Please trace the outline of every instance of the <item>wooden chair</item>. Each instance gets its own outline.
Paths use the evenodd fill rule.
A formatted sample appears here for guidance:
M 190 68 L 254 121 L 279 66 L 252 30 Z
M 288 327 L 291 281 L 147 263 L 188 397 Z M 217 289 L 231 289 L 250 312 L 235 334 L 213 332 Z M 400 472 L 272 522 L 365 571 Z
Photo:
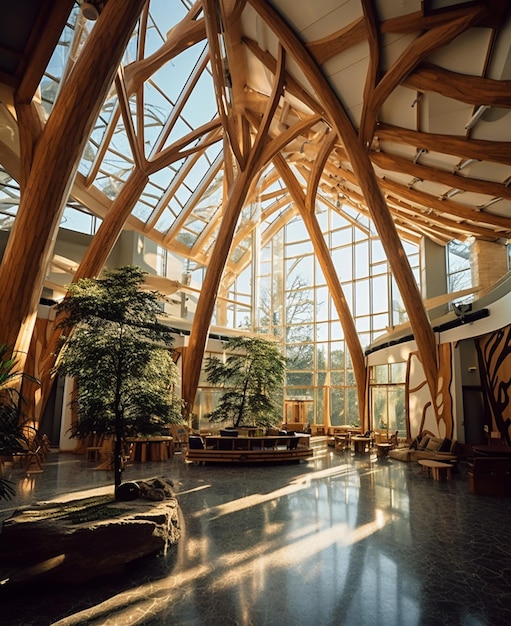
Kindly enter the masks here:
M 13 459 L 19 459 L 27 473 L 39 473 L 43 471 L 42 461 L 44 460 L 42 447 L 34 440 L 27 441 L 19 438 L 18 442 L 20 446 L 20 450 L 13 453 Z
M 183 424 L 171 424 L 170 427 L 170 433 L 173 438 L 174 448 L 177 451 L 181 451 L 183 448 L 188 446 L 188 440 L 190 433 L 191 429 L 187 426 Z
M 114 465 L 114 442 L 113 437 L 103 436 L 102 439 L 100 448 L 98 453 L 97 460 L 101 461 L 100 465 L 94 468 L 96 470 L 109 470 L 113 469 Z
M 103 447 L 104 439 L 104 435 L 92 435 L 91 438 L 90 445 L 87 446 L 86 451 L 86 457 L 87 461 L 97 461 L 101 459 L 101 454 Z
M 394 434 L 390 436 L 389 441 L 389 442 L 392 446 L 393 449 L 398 447 L 398 435 L 399 431 L 396 430 Z

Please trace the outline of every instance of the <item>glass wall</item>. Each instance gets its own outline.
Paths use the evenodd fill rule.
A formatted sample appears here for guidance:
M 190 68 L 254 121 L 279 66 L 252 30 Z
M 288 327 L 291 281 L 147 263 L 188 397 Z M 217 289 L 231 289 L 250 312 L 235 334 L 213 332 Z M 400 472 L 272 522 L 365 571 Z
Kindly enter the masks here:
M 291 221 L 261 250 L 257 283 L 259 288 L 256 331 L 282 337 L 288 364 L 284 396 L 286 400 L 312 400 L 311 423 L 336 426 L 346 424 L 359 425 L 357 390 L 350 355 L 346 348 L 341 324 L 305 226 L 299 216 Z M 346 207 L 341 211 L 326 207 L 318 216 L 327 243 L 364 349 L 391 326 L 405 322 L 407 318 L 399 292 L 392 278 L 384 250 L 369 221 Z M 419 257 L 417 247 L 403 242 L 415 276 L 419 277 Z M 397 398 L 391 402 L 386 396 L 387 405 L 400 403 Z M 399 418 L 399 428 L 404 427 L 404 419 Z M 398 421 L 398 417 L 392 417 L 391 423 Z

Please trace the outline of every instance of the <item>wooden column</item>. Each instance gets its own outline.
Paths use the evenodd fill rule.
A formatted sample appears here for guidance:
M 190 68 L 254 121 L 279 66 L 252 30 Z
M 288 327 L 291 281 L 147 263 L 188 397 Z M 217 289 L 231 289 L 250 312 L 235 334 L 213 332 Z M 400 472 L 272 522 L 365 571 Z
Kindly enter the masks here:
M 16 220 L 7 245 L 0 271 L 0 320 L 3 330 L 3 340 L 22 353 L 28 351 L 36 316 L 38 303 L 60 221 L 84 146 L 113 80 L 118 66 L 145 1 L 137 0 L 127 3 L 122 0 L 108 0 L 74 67 L 67 80 L 40 136 L 36 141 L 31 160 L 22 157 L 23 167 L 31 171 L 22 173 L 22 180 L 26 180 Z
M 203 356 L 207 340 L 208 331 L 211 321 L 223 271 L 228 257 L 240 212 L 244 204 L 254 177 L 264 162 L 270 159 L 272 155 L 268 151 L 268 133 L 284 87 L 285 51 L 279 46 L 278 59 L 272 92 L 252 143 L 248 131 L 248 124 L 246 118 L 241 124 L 243 131 L 239 139 L 232 126 L 232 121 L 221 115 L 225 135 L 224 154 L 226 165 L 225 175 L 228 187 L 228 195 L 225 208 L 219 228 L 214 248 L 202 287 L 192 325 L 187 353 L 183 363 L 183 373 L 182 390 L 187 413 L 191 413 L 200 377 Z M 216 17 L 213 2 L 206 2 L 204 6 L 207 32 L 212 54 L 218 61 L 219 47 Z M 221 101 L 225 78 L 222 66 L 217 63 L 212 63 L 217 99 Z M 227 168 L 227 164 L 234 155 L 238 161 L 236 167 Z
M 211 322 L 222 274 L 227 260 L 239 215 L 250 186 L 252 173 L 250 169 L 238 176 L 227 203 L 218 232 L 214 250 L 210 260 L 201 290 L 191 329 L 188 347 L 183 359 L 182 397 L 186 405 L 186 411 L 191 413 L 199 381 L 204 351 L 206 346 L 208 330 Z

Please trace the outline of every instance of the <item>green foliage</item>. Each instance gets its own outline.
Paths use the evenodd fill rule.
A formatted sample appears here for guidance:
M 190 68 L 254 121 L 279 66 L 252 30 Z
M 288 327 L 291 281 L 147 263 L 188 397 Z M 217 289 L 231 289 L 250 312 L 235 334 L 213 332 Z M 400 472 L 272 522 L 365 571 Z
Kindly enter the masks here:
M 56 309 L 64 318 L 59 327 L 69 330 L 76 326 L 74 332 L 62 340 L 57 366 L 65 374 L 76 377 L 78 391 L 76 401 L 78 421 L 73 433 L 76 437 L 92 433 L 119 433 L 122 438 L 134 435 L 168 434 L 167 425 L 181 422 L 181 404 L 171 391 L 179 376 L 171 354 L 172 338 L 167 328 L 158 321 L 161 310 L 159 302 L 160 296 L 155 292 L 140 291 L 146 274 L 139 267 L 129 266 L 106 272 L 101 279 L 83 279 L 69 287 L 70 295 Z
M 13 356 L 8 356 L 8 349 L 6 343 L 0 346 L 0 450 L 4 449 L 9 450 L 17 444 L 17 440 L 22 434 L 22 429 L 20 425 L 21 402 L 22 400 L 18 388 L 19 384 L 18 379 L 21 375 L 15 371 L 16 360 Z
M 4 451 L 8 453 L 20 449 L 20 441 L 25 441 L 23 408 L 24 400 L 19 389 L 22 381 L 27 375 L 16 370 L 16 356 L 11 354 L 6 344 L 0 344 L 0 454 Z M 0 499 L 9 499 L 15 494 L 9 481 L 0 478 Z
M 211 357 L 206 360 L 205 369 L 208 381 L 214 385 L 224 386 L 225 390 L 218 405 L 208 416 L 211 422 L 231 421 L 235 427 L 245 424 L 260 426 L 269 426 L 277 423 L 281 420 L 279 397 L 282 393 L 286 362 L 277 344 L 266 339 L 238 337 L 225 342 L 224 348 L 229 354 L 225 362 L 216 357 Z

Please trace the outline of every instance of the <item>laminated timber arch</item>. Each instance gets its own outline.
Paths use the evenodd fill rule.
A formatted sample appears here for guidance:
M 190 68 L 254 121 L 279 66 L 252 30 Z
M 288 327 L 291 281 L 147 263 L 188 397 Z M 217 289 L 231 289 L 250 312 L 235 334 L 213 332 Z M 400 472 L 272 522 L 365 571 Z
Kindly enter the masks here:
M 5 251 L 0 271 L 0 317 L 3 327 L 3 341 L 20 354 L 20 367 L 24 366 L 22 355 L 28 352 L 36 317 L 38 303 L 59 223 L 78 165 L 78 161 L 90 132 L 144 4 L 144 0 L 135 0 L 126 6 L 123 0 L 110 0 L 62 90 L 60 97 L 42 130 L 37 125 L 32 128 L 32 142 L 27 136 L 21 146 L 22 193 L 18 214 Z M 18 108 L 29 106 L 23 100 L 19 102 L 15 93 L 15 102 Z M 27 119 L 29 115 L 22 112 L 22 118 Z M 112 38 L 110 28 L 117 34 Z M 27 263 L 27 253 L 31 259 Z
M 320 69 L 289 28 L 275 11 L 266 3 L 259 0 L 249 0 L 256 10 L 279 35 L 279 39 L 296 61 L 317 93 L 326 110 L 328 117 L 342 141 L 352 164 L 353 170 L 359 181 L 368 207 L 393 271 L 407 310 L 428 386 L 432 397 L 436 398 L 438 382 L 437 354 L 435 337 L 419 291 L 399 237 L 367 154 L 368 140 L 363 145 L 359 142 L 355 131 L 342 106 L 332 92 Z M 365 9 L 370 13 L 369 3 L 364 3 Z
M 285 54 L 283 49 L 279 47 L 279 55 L 273 88 L 263 117 L 252 144 L 250 135 L 248 120 L 243 115 L 231 117 L 225 107 L 226 78 L 221 58 L 218 38 L 221 28 L 213 0 L 204 1 L 206 28 L 211 48 L 213 76 L 216 96 L 225 133 L 224 151 L 237 161 L 224 173 L 227 184 L 227 198 L 215 246 L 199 298 L 192 325 L 188 346 L 184 355 L 183 366 L 182 397 L 187 411 L 192 409 L 199 381 L 208 330 L 211 323 L 215 302 L 240 212 L 244 204 L 254 177 L 260 169 L 268 132 L 276 109 L 283 91 L 284 83 Z M 236 110 L 235 94 L 233 94 L 232 112 Z

